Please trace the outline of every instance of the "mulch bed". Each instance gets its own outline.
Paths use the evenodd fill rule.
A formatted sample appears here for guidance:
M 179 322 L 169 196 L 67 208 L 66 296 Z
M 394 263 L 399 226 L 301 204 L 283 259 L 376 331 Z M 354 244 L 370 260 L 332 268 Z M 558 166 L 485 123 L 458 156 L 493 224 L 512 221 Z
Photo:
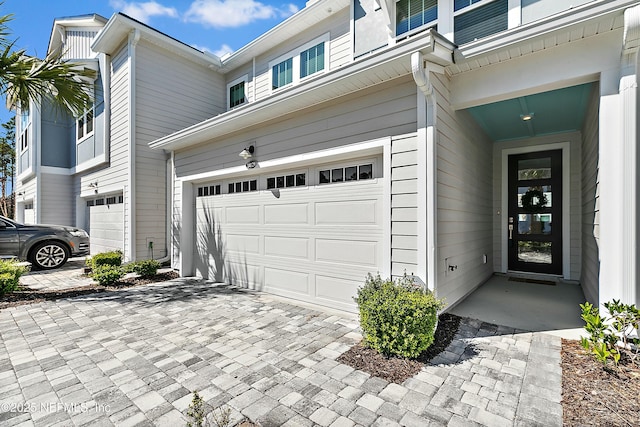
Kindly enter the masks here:
M 631 365 L 628 361 L 622 360 L 619 368 L 612 367 L 605 369 L 602 364 L 584 350 L 579 341 L 568 340 L 562 339 L 562 399 L 564 424 L 568 426 L 640 426 L 640 367 Z
M 139 277 L 125 278 L 109 286 L 103 286 L 95 284 L 56 291 L 41 290 L 37 290 L 26 287 L 21 287 L 20 290 L 4 295 L 0 297 L 0 310 L 11 307 L 36 303 L 97 293 L 110 292 L 142 285 L 170 280 L 180 276 L 175 272 L 166 272 L 143 278 Z
M 417 374 L 431 359 L 443 351 L 450 343 L 457 332 L 460 322 L 460 317 L 446 313 L 439 315 L 438 325 L 435 334 L 434 343 L 416 359 L 409 359 L 398 357 L 385 357 L 374 350 L 366 347 L 359 343 L 341 355 L 337 361 L 390 382 L 401 383 Z

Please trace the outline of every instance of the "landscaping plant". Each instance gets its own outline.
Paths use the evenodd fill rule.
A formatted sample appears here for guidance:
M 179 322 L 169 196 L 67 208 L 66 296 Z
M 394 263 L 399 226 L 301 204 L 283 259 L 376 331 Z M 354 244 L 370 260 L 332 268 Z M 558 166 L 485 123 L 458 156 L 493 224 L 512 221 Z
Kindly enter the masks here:
M 107 265 L 116 267 L 120 267 L 122 263 L 122 252 L 118 250 L 100 253 L 93 256 L 87 260 L 87 264 L 93 269 L 100 266 Z
M 158 270 L 161 265 L 158 261 L 154 260 L 143 260 L 126 264 L 126 272 L 132 272 L 136 273 L 142 277 L 148 277 L 156 275 Z
M 581 346 L 593 354 L 595 358 L 606 366 L 608 362 L 612 362 L 617 367 L 619 363 L 623 352 L 629 356 L 629 361 L 633 364 L 637 364 L 637 360 L 640 350 L 640 339 L 638 335 L 640 324 L 640 310 L 633 304 L 623 304 L 618 300 L 613 300 L 603 304 L 610 317 L 603 317 L 597 308 L 588 302 L 580 305 L 582 312 L 581 316 L 585 323 L 585 329 L 588 333 L 589 337 L 581 337 Z
M 19 278 L 28 271 L 28 268 L 14 261 L 8 260 L 0 260 L 0 296 L 9 293 L 13 292 L 19 288 Z
M 387 356 L 393 355 L 410 358 L 416 358 L 433 343 L 437 321 L 438 311 L 444 307 L 444 302 L 436 299 L 432 293 L 415 284 L 410 278 L 406 276 L 396 281 L 389 279 L 383 281 L 379 275 L 373 276 L 369 274 L 363 286 L 359 289 L 355 300 L 358 304 L 361 328 L 363 332 L 363 340 L 366 345 Z
M 112 285 L 123 277 L 125 273 L 120 266 L 116 266 L 105 264 L 96 267 L 92 269 L 92 276 L 100 285 L 105 286 Z

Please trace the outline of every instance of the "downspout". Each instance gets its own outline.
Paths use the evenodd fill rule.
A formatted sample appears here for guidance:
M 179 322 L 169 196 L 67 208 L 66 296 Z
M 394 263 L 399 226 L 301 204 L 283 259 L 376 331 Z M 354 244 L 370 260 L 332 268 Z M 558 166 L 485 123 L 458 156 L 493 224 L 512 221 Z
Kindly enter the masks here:
M 129 248 L 130 252 L 129 257 L 129 261 L 136 261 L 136 206 L 135 202 L 136 196 L 136 123 L 135 119 L 136 117 L 136 69 L 135 50 L 141 36 L 140 30 L 136 29 L 129 33 L 128 42 L 129 68 L 129 80 L 128 84 L 129 106 L 128 116 L 129 126 L 129 151 L 128 149 L 129 163 L 128 173 L 129 179 L 129 195 L 128 199 L 129 203 L 128 218 Z
M 425 277 L 427 286 L 431 291 L 437 292 L 437 227 L 436 166 L 436 118 L 435 109 L 437 105 L 436 97 L 430 79 L 430 67 L 438 67 L 437 65 L 428 63 L 420 51 L 411 54 L 411 64 L 413 77 L 419 90 L 417 107 L 418 111 L 417 123 L 418 133 L 417 149 L 418 153 L 418 191 L 426 189 L 426 197 L 418 197 L 418 276 Z M 419 167 L 424 161 L 425 167 Z M 423 217 L 426 222 L 421 224 Z

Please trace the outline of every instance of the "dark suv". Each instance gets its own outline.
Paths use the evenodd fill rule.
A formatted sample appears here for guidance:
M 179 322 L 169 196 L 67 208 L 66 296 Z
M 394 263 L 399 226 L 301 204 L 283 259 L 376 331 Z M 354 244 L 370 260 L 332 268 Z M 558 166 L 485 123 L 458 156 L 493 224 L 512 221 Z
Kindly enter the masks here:
M 89 237 L 85 230 L 72 227 L 52 225 L 29 225 L 21 224 L 0 215 L 0 258 L 16 258 L 30 261 L 35 269 L 51 269 L 59 267 L 65 263 L 70 256 L 81 256 L 89 254 Z

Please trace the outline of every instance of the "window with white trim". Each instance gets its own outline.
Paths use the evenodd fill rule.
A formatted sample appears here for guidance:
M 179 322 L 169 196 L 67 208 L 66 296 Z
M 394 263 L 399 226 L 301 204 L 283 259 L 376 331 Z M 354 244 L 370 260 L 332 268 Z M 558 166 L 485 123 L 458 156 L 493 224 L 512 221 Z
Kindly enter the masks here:
M 269 63 L 271 71 L 272 90 L 277 90 L 284 87 L 297 84 L 302 80 L 308 78 L 321 72 L 328 68 L 328 55 L 327 44 L 329 40 L 329 33 L 328 33 L 301 46 L 295 50 L 279 57 Z
M 77 141 L 80 141 L 87 137 L 93 135 L 94 127 L 94 107 L 92 103 L 87 110 L 83 114 L 77 118 L 76 124 L 77 136 Z
M 20 115 L 20 135 L 19 139 L 20 141 L 20 148 L 22 152 L 28 148 L 28 136 L 30 124 L 31 120 L 29 110 L 25 111 L 21 110 Z
M 456 0 L 454 4 L 454 40 L 456 44 L 461 45 L 508 29 L 508 0 Z
M 425 29 L 436 24 L 438 15 L 438 0 L 396 0 L 396 36 L 407 33 L 412 32 L 417 29 L 423 27 Z
M 253 180 L 233 182 L 228 183 L 228 194 L 237 193 L 255 191 L 257 191 L 257 180 L 253 178 Z
M 230 110 L 231 109 L 244 104 L 248 102 L 247 93 L 247 87 L 248 75 L 246 75 L 227 83 L 228 105 Z
M 198 197 L 212 196 L 221 194 L 221 187 L 220 183 L 215 185 L 205 186 L 200 187 L 199 186 L 197 191 Z

